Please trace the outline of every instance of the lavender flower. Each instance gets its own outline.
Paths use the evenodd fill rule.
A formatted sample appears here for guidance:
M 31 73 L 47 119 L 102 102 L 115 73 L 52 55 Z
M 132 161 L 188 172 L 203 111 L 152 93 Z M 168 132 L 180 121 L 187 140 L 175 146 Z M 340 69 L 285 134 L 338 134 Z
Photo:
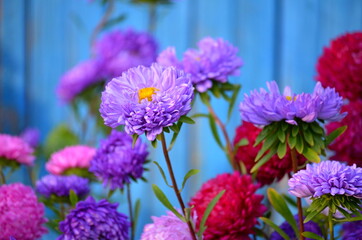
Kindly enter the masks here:
M 179 69 L 183 69 L 182 62 L 177 59 L 176 52 L 174 47 L 169 47 L 162 51 L 157 58 L 157 63 L 159 63 L 159 64 L 167 67 L 172 66 L 173 66 Z
M 132 146 L 133 139 L 125 133 L 113 130 L 107 139 L 103 140 L 90 165 L 90 171 L 92 172 L 107 185 L 108 183 L 112 189 L 120 188 L 122 189 L 124 184 L 130 183 L 131 178 L 134 179 L 141 178 L 143 173 L 143 164 L 145 161 L 148 154 L 147 149 L 147 144 L 142 143 L 139 138 L 133 147 Z
M 124 240 L 128 240 L 129 238 L 128 233 L 130 224 L 127 218 L 124 214 L 117 212 L 118 203 L 112 204 L 104 199 L 98 202 L 95 201 L 92 197 L 88 197 L 85 201 L 78 202 L 75 209 L 71 210 L 69 214 L 66 217 L 64 221 L 60 222 L 59 229 L 63 234 L 56 240 L 66 240 L 101 239 Z
M 348 222 L 343 224 L 342 226 L 343 232 L 342 236 L 342 240 L 362 240 L 362 230 L 361 225 L 362 227 L 362 221 L 356 221 L 352 222 Z
M 102 95 L 102 101 L 100 111 L 106 125 L 114 128 L 120 125 L 125 125 L 125 130 L 129 135 L 136 134 L 140 135 L 146 133 L 147 138 L 152 141 L 161 133 L 164 127 L 170 126 L 177 122 L 181 116 L 185 115 L 191 110 L 191 103 L 193 96 L 193 89 L 189 75 L 172 67 L 164 67 L 154 63 L 151 67 L 140 66 L 135 68 L 131 68 L 120 77 L 112 79 L 107 85 Z
M 242 119 L 257 125 L 267 125 L 273 122 L 277 122 L 283 120 L 290 124 L 297 124 L 296 119 L 299 119 L 305 122 L 313 122 L 320 118 L 320 120 L 335 121 L 341 119 L 347 114 L 345 113 L 341 114 L 340 111 L 343 103 L 342 99 L 334 89 L 329 88 L 323 89 L 320 83 L 316 85 L 313 93 L 311 94 L 304 93 L 300 94 L 293 94 L 288 86 L 285 88 L 282 96 L 275 81 L 266 83 L 270 92 L 268 92 L 261 88 L 259 92 L 255 90 L 251 92 L 250 96 L 245 95 L 244 101 L 240 103 L 240 110 Z
M 88 194 L 90 190 L 89 187 L 89 183 L 88 179 L 77 176 L 75 175 L 65 176 L 45 175 L 42 179 L 37 181 L 36 186 L 36 190 L 42 195 L 48 198 L 53 194 L 59 197 L 68 197 L 70 190 L 73 190 L 79 197 L 83 197 Z
M 309 164 L 306 166 L 306 170 L 301 170 L 295 174 L 293 176 L 289 181 L 289 193 L 297 197 L 303 198 L 310 197 L 319 197 L 323 195 L 329 194 L 333 196 L 338 195 L 342 195 L 351 196 L 362 200 L 362 168 L 359 168 L 355 165 L 349 166 L 337 161 L 324 161 L 320 163 Z
M 39 144 L 40 137 L 40 133 L 39 129 L 35 128 L 27 128 L 21 133 L 20 137 L 26 142 L 33 148 L 36 148 Z

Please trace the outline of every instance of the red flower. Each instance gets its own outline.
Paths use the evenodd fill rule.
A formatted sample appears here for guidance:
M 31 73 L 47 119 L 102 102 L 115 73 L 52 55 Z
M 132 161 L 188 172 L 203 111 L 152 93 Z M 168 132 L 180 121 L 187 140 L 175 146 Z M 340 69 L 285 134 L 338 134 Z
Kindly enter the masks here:
M 257 218 L 263 215 L 266 210 L 265 206 L 260 203 L 264 196 L 255 193 L 259 186 L 252 183 L 252 179 L 250 176 L 246 175 L 241 176 L 238 172 L 231 174 L 221 174 L 205 183 L 196 195 L 191 200 L 189 204 L 190 206 L 194 205 L 193 211 L 195 211 L 198 217 L 197 222 L 197 228 L 198 228 L 205 210 L 210 201 L 220 192 L 225 189 L 226 191 L 214 208 L 206 222 L 207 229 L 204 233 L 204 240 L 246 240 L 250 239 L 248 235 L 253 233 L 253 227 L 258 223 Z
M 348 33 L 333 40 L 331 43 L 330 47 L 326 47 L 322 55 L 318 60 L 317 67 L 318 74 L 316 80 L 321 82 L 324 87 L 333 87 L 342 96 L 351 100 L 361 99 L 362 93 L 362 32 L 357 32 L 355 33 Z
M 347 116 L 339 122 L 332 122 L 326 126 L 328 134 L 329 133 L 342 126 L 347 126 L 347 130 L 332 143 L 329 148 L 334 151 L 334 155 L 330 158 L 336 159 L 334 160 L 344 161 L 351 165 L 355 163 L 358 167 L 362 167 L 362 137 L 361 133 L 362 125 L 362 100 L 358 101 L 352 102 L 342 107 L 342 111 L 348 112 Z
M 257 137 L 261 130 L 252 124 L 248 122 L 243 122 L 243 125 L 239 126 L 236 131 L 236 135 L 234 141 L 235 146 L 240 140 L 244 138 L 248 140 L 249 144 L 244 146 L 239 147 L 235 156 L 237 161 L 243 162 L 249 174 L 252 168 L 255 164 L 255 159 L 258 153 L 261 148 L 261 144 L 256 147 L 253 146 Z M 259 169 L 256 176 L 257 181 L 262 185 L 268 185 L 272 183 L 276 180 L 278 181 L 282 179 L 284 175 L 292 171 L 292 163 L 289 148 L 287 153 L 283 159 L 279 159 L 278 155 L 275 155 L 266 163 L 261 167 Z M 305 158 L 301 156 L 298 156 L 298 164 L 301 165 L 305 163 Z

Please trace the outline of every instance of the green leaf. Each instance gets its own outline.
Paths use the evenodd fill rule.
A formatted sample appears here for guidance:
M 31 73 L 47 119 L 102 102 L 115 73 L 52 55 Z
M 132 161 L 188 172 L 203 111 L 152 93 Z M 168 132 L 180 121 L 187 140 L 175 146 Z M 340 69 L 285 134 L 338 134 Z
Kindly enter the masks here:
M 174 132 L 174 133 L 171 140 L 170 144 L 168 148 L 168 152 L 169 150 L 170 152 L 173 147 L 175 143 L 178 136 L 179 132 Z M 178 122 L 177 125 L 178 129 L 180 130 L 182 126 L 183 123 L 182 122 Z
M 273 188 L 269 188 L 267 191 L 268 198 L 270 202 L 276 211 L 291 225 L 297 237 L 299 234 L 299 232 L 296 221 L 295 220 L 293 215 L 288 207 L 288 206 L 286 202 L 282 196 L 274 189 Z
M 151 140 L 151 144 L 153 148 L 157 148 L 157 139 L 156 139 L 152 141 Z
M 302 154 L 302 153 L 304 149 L 304 142 L 301 136 L 299 134 L 297 137 L 297 142 L 295 147 L 298 152 L 298 153 Z
M 175 209 L 169 201 L 165 194 L 162 191 L 156 184 L 152 184 L 152 188 L 154 193 L 158 199 L 165 207 L 171 211 L 180 219 L 184 222 L 186 222 L 185 218 Z
M 214 85 L 211 89 L 211 91 L 216 98 L 220 98 L 221 94 L 219 87 L 220 86 Z
M 192 118 L 196 118 L 203 117 L 207 118 L 210 116 L 208 114 L 200 113 L 196 114 L 195 114 L 190 117 Z
M 267 218 L 261 217 L 258 219 L 260 219 L 271 227 L 277 232 L 286 240 L 290 240 L 289 236 L 278 226 L 273 222 L 269 219 Z
M 266 151 L 270 149 L 273 145 L 276 145 L 278 141 L 277 136 L 277 135 L 273 134 L 275 135 L 273 135 L 269 137 L 265 140 L 261 149 L 258 153 L 255 159 L 255 161 L 257 161 L 263 156 Z
M 304 132 L 303 130 L 304 140 L 311 146 L 315 145 L 314 144 L 313 136 L 310 131 L 306 130 Z
M 239 140 L 240 141 L 236 143 L 234 147 L 235 149 L 236 152 L 238 148 L 242 146 L 245 146 L 249 144 L 249 142 L 247 138 L 243 138 Z
M 197 169 L 192 169 L 188 171 L 184 177 L 182 184 L 182 186 L 180 190 L 178 191 L 181 192 L 183 190 L 186 183 L 188 179 L 194 175 L 198 174 L 201 171 Z
M 132 137 L 132 147 L 133 149 L 139 137 L 139 135 L 137 134 L 133 134 Z
M 296 137 L 299 131 L 299 127 L 297 125 L 293 125 L 292 130 L 292 136 L 295 137 Z
M 170 131 L 169 127 L 164 127 L 163 130 L 164 132 L 169 133 L 170 133 Z
M 200 96 L 201 101 L 207 106 L 211 105 L 210 104 L 209 99 L 210 101 L 210 98 L 207 92 L 204 92 L 199 94 Z
M 326 145 L 327 146 L 334 140 L 339 136 L 345 132 L 347 128 L 347 126 L 343 126 L 338 128 L 332 132 L 327 136 L 326 137 L 326 141 L 325 139 Z
M 209 117 L 209 123 L 211 131 L 216 142 L 222 150 L 223 148 L 224 150 L 223 145 L 220 139 L 216 124 L 214 119 L 210 114 Z
M 236 84 L 235 86 L 234 84 L 234 88 L 233 93 L 230 100 L 228 111 L 228 120 L 229 120 L 233 111 L 234 106 L 238 95 L 241 88 L 241 86 Z
M 69 192 L 69 198 L 70 202 L 73 207 L 77 204 L 78 200 L 78 196 L 77 195 L 72 188 Z
M 324 135 L 324 131 L 322 127 L 316 122 L 314 122 L 309 125 L 313 132 L 320 135 Z
M 163 179 L 166 184 L 167 185 L 172 188 L 174 187 L 168 183 L 166 176 L 164 171 L 157 161 L 153 161 L 153 162 L 158 168 L 161 174 Z
M 277 156 L 278 154 L 279 159 L 281 159 L 286 155 L 287 147 L 287 143 L 279 143 L 277 151 Z
M 223 190 L 213 198 L 207 206 L 202 217 L 202 221 L 201 219 L 199 230 L 197 234 L 199 237 L 200 238 L 202 237 L 205 230 L 206 230 L 207 226 L 205 226 L 207 219 L 215 206 L 219 200 L 223 195 L 225 192 L 225 190 Z
M 286 138 L 284 130 L 283 132 L 282 129 L 279 129 L 277 133 L 279 141 L 283 143 L 284 143 Z
M 274 148 L 271 148 L 268 154 L 267 154 L 257 162 L 256 163 L 253 167 L 250 172 L 252 173 L 256 172 L 259 168 L 269 160 L 277 151 L 276 147 L 272 147 Z
M 290 149 L 293 149 L 296 145 L 297 141 L 297 137 L 295 137 L 291 135 L 289 135 L 288 142 Z
M 174 133 L 179 133 L 180 130 L 177 123 L 174 124 L 169 127 Z
M 140 199 L 137 199 L 135 204 L 134 211 L 134 219 L 133 223 L 134 221 L 133 226 L 135 230 L 136 228 L 139 216 L 141 203 Z
M 184 115 L 180 117 L 179 121 L 183 122 L 184 123 L 191 124 L 195 124 L 195 121 L 189 117 L 188 117 L 185 115 Z
M 302 154 L 303 154 L 303 156 L 307 158 L 310 161 L 315 163 L 319 163 L 321 160 L 318 154 L 311 148 L 305 148 Z
M 126 14 L 122 14 L 118 16 L 107 21 L 104 25 L 102 29 L 103 30 L 104 30 L 113 26 L 125 20 L 126 18 Z
M 264 127 L 263 129 L 258 135 L 253 146 L 255 147 L 261 143 L 270 133 L 271 131 L 271 127 L 269 126 Z
M 307 210 L 307 214 L 305 219 L 304 222 L 305 223 L 306 223 L 312 219 L 325 209 L 327 207 L 329 200 L 325 198 L 317 198 L 319 199 L 314 199 L 312 203 Z
M 311 239 L 320 240 L 324 240 L 324 238 L 312 232 L 303 232 L 302 234 L 303 236 Z

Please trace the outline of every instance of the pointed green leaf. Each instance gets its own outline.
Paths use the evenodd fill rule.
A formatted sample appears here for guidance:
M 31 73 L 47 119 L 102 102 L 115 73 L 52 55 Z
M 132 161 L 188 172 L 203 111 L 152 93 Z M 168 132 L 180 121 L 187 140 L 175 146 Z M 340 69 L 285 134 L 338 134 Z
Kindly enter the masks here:
M 133 149 L 135 145 L 137 141 L 137 140 L 139 137 L 139 135 L 137 134 L 133 134 L 132 137 L 132 147 Z
M 295 137 L 291 135 L 290 135 L 288 139 L 288 143 L 291 150 L 292 149 L 296 146 L 297 141 L 297 137 Z
M 304 140 L 311 146 L 315 145 L 314 144 L 313 136 L 309 130 L 305 130 L 304 132 L 303 130 Z
M 179 121 L 183 122 L 184 123 L 191 124 L 195 124 L 195 121 L 189 117 L 185 115 L 184 115 L 180 117 Z
M 158 168 L 161 174 L 163 179 L 166 184 L 167 185 L 172 188 L 174 187 L 168 183 L 166 176 L 163 169 L 162 168 L 157 161 L 153 161 L 153 162 Z
M 169 133 L 170 133 L 170 131 L 169 127 L 164 127 L 163 130 L 164 132 Z
M 175 143 L 178 136 L 179 132 L 174 132 L 174 133 L 171 140 L 170 144 L 168 148 L 168 152 L 169 150 L 170 152 L 173 147 Z M 180 130 L 183 124 L 183 123 L 179 121 L 177 124 L 178 129 Z
M 183 190 L 186 183 L 188 179 L 194 175 L 198 174 L 201 171 L 197 169 L 192 169 L 188 171 L 184 177 L 182 184 L 182 186 L 180 190 L 178 191 L 181 192 Z
M 73 207 L 77 204 L 78 200 L 78 196 L 77 195 L 73 189 L 72 188 L 69 192 L 69 198 L 70 202 Z
M 220 139 L 218 131 L 216 125 L 214 118 L 210 115 L 209 116 L 209 122 L 210 128 L 216 142 L 222 150 L 223 148 L 224 150 L 223 145 Z
M 284 143 L 286 138 L 284 130 L 283 132 L 282 129 L 279 129 L 277 133 L 279 141 L 283 143 Z
M 169 127 L 174 133 L 179 133 L 180 129 L 178 127 L 177 123 L 174 124 Z
M 295 137 L 298 135 L 299 129 L 298 125 L 293 125 L 292 130 L 292 136 Z
M 277 232 L 286 240 L 290 240 L 290 237 L 278 226 L 272 221 L 270 219 L 262 217 L 258 218 L 260 219 L 271 227 Z
M 312 232 L 303 232 L 302 234 L 303 236 L 311 239 L 320 240 L 324 240 L 324 238 Z
M 207 106 L 211 105 L 210 104 L 209 99 L 210 101 L 210 98 L 207 92 L 202 92 L 204 93 L 200 93 L 199 95 L 202 102 Z
M 261 143 L 266 137 L 270 135 L 272 129 L 269 124 L 268 126 L 264 127 L 260 133 L 258 135 L 253 146 L 255 147 Z
M 208 118 L 209 115 L 208 114 L 198 113 L 199 114 L 195 114 L 190 117 L 192 118 L 196 118 L 203 117 Z
M 235 149 L 236 152 L 239 147 L 248 145 L 249 143 L 248 139 L 244 138 L 243 138 L 239 140 L 240 141 L 236 143 L 234 147 Z
M 320 162 L 320 158 L 318 154 L 311 148 L 305 148 L 302 154 L 303 154 L 304 158 L 305 157 L 310 161 L 315 163 L 319 163 Z
M 277 144 L 278 140 L 276 135 L 275 134 L 267 138 L 263 144 L 262 148 L 260 150 L 257 155 L 255 159 L 255 161 L 257 161 L 263 156 L 265 152 L 271 148 L 272 146 Z
M 310 123 L 310 127 L 314 133 L 321 135 L 324 135 L 324 131 L 323 129 L 318 123 L 314 122 L 311 124 Z
M 232 96 L 231 95 L 228 111 L 228 120 L 229 120 L 233 111 L 234 106 L 238 95 L 241 88 L 241 86 L 239 85 L 234 85 L 234 88 Z
M 327 136 L 326 137 L 326 141 L 325 141 L 327 146 L 334 140 L 339 136 L 345 132 L 347 128 L 347 126 L 343 126 L 338 128 L 332 132 Z
M 302 153 L 304 149 L 304 142 L 301 136 L 299 134 L 297 137 L 297 142 L 295 147 L 298 152 L 298 153 L 302 154 Z
M 278 154 L 279 159 L 281 159 L 286 155 L 287 147 L 287 143 L 279 143 L 277 151 L 277 156 Z
M 211 89 L 211 91 L 216 98 L 220 98 L 221 94 L 219 87 L 220 86 L 214 85 Z
M 267 154 L 257 162 L 256 163 L 253 167 L 250 172 L 253 173 L 255 172 L 264 164 L 277 152 L 277 150 L 275 146 L 273 146 L 270 150 L 268 154 Z
M 137 199 L 135 204 L 134 211 L 134 221 L 133 226 L 135 230 L 136 228 L 139 216 L 141 203 L 140 199 Z
M 157 148 L 157 139 L 156 139 L 152 141 L 151 140 L 151 144 L 153 148 Z

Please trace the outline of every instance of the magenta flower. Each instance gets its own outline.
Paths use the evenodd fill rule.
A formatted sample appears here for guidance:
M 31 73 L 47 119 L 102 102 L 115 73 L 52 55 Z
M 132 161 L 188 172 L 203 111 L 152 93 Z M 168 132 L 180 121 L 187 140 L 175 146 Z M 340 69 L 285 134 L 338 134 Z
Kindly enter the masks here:
M 22 139 L 22 138 L 5 134 L 0 134 L 0 158 L 4 158 L 8 160 L 15 161 L 21 164 L 30 165 L 32 165 L 35 159 L 33 155 L 34 149 L 26 142 Z
M 12 237 L 19 240 L 34 240 L 38 239 L 47 232 L 46 228 L 42 225 L 47 221 L 44 217 L 44 205 L 38 202 L 38 200 L 35 194 L 31 188 L 20 183 L 15 183 L 13 184 L 0 186 L 0 239 L 9 239 Z
M 95 148 L 81 145 L 75 146 L 70 146 L 52 154 L 49 161 L 47 162 L 46 167 L 47 171 L 55 175 L 59 175 L 63 174 L 67 170 L 73 168 L 81 168 L 88 169 L 91 161 L 95 154 Z

